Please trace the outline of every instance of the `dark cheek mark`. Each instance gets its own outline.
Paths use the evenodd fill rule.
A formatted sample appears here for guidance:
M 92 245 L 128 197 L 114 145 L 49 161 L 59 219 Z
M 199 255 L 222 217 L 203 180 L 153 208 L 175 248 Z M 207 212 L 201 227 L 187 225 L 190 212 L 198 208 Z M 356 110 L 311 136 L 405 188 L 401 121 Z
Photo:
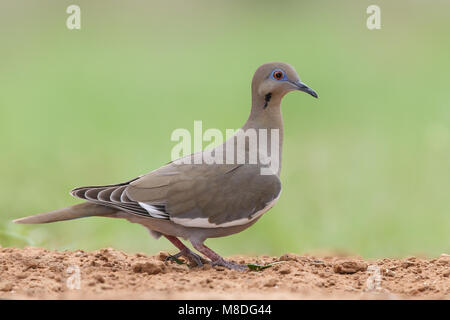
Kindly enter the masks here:
M 264 103 L 263 109 L 265 109 L 267 107 L 270 100 L 272 96 L 272 93 L 267 93 L 265 96 L 265 105 Z

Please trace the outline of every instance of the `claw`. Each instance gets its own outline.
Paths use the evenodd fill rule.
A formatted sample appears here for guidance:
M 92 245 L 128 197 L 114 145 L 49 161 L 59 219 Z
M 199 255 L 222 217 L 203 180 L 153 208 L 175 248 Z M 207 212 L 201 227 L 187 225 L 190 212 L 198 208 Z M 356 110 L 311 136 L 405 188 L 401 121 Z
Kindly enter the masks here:
M 187 259 L 190 263 L 190 266 L 195 267 L 202 267 L 204 263 L 208 263 L 198 255 L 193 252 L 190 250 L 181 250 L 181 251 L 174 255 L 170 255 L 164 260 L 167 261 L 172 260 L 179 264 L 181 264 L 181 260 L 178 260 L 179 257 L 183 257 Z
M 206 246 L 200 241 L 193 241 L 191 240 L 192 245 L 193 244 L 194 248 L 206 256 L 210 259 L 211 259 L 213 267 L 214 266 L 223 266 L 229 269 L 243 271 L 248 269 L 248 266 L 246 265 L 237 264 L 233 262 L 227 261 L 224 259 L 222 257 Z
M 169 256 L 165 258 L 164 262 L 173 261 L 174 261 L 178 264 L 184 264 L 184 262 L 183 262 L 178 259 L 181 255 L 182 254 L 178 253 L 174 255 L 170 255 L 169 253 Z
M 223 259 L 219 259 L 217 260 L 212 262 L 212 265 L 215 266 L 222 266 L 227 268 L 233 270 L 243 271 L 248 270 L 248 266 L 244 264 L 239 264 L 229 261 L 227 261 Z

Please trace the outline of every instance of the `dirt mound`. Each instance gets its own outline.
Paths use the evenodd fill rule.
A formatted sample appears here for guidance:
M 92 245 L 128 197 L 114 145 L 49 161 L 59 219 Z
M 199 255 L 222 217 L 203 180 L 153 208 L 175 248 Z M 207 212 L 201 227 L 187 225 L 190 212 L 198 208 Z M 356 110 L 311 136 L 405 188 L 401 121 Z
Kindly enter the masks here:
M 76 251 L 50 251 L 45 249 L 28 247 L 24 249 L 8 248 L 0 248 L 0 298 L 9 298 L 106 299 L 110 298 L 141 299 L 330 299 L 346 298 L 351 299 L 369 298 L 384 299 L 411 298 L 450 298 L 450 256 L 445 254 L 435 259 L 425 259 L 414 257 L 402 259 L 363 260 L 357 257 L 320 257 L 286 254 L 280 257 L 231 257 L 235 262 L 265 264 L 280 262 L 260 271 L 249 270 L 243 272 L 207 265 L 201 268 L 190 268 L 185 264 L 178 264 L 172 261 L 166 262 L 167 253 L 163 252 L 155 256 L 147 256 L 143 254 L 129 254 L 109 248 L 92 252 Z

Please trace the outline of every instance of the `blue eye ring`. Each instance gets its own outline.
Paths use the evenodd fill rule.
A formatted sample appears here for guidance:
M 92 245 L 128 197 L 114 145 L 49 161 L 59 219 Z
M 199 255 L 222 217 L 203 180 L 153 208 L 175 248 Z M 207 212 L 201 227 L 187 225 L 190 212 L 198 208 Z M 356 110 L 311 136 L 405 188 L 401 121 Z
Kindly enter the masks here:
M 279 69 L 274 69 L 271 74 L 271 78 L 277 81 L 283 81 L 287 80 L 287 78 L 283 70 Z

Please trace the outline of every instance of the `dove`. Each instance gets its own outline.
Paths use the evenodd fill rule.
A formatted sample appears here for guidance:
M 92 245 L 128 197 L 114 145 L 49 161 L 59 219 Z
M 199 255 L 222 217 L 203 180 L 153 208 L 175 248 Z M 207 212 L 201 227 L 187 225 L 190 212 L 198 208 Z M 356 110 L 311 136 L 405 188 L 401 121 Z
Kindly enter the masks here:
M 257 69 L 251 82 L 251 109 L 248 119 L 240 130 L 222 144 L 214 148 L 182 157 L 146 174 L 122 183 L 109 185 L 79 187 L 72 190 L 70 195 L 84 200 L 84 202 L 53 211 L 13 220 L 21 224 L 37 224 L 61 221 L 94 216 L 99 217 L 122 218 L 146 227 L 152 236 L 158 239 L 163 236 L 169 240 L 180 251 L 173 258 L 183 257 L 196 267 L 207 263 L 237 270 L 246 270 L 246 266 L 225 259 L 204 244 L 206 239 L 227 236 L 241 232 L 252 225 L 278 201 L 282 190 L 280 178 L 283 135 L 283 123 L 281 109 L 281 100 L 290 91 L 301 91 L 317 98 L 317 93 L 301 81 L 295 69 L 287 63 L 272 62 L 264 64 Z M 197 253 L 187 247 L 179 238 L 189 241 Z

